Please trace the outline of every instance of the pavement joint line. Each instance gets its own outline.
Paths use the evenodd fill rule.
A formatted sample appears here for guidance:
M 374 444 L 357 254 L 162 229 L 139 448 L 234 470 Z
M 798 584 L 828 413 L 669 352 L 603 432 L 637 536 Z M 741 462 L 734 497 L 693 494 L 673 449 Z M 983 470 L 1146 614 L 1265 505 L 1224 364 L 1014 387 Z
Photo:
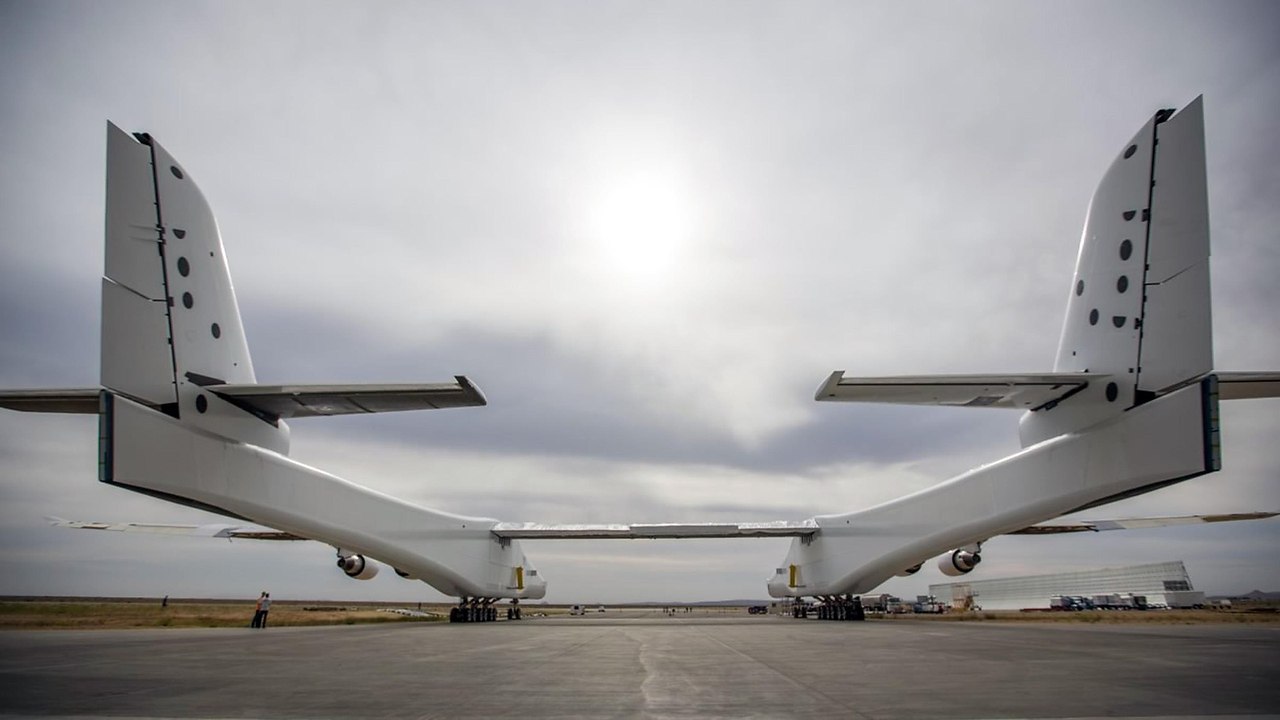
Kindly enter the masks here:
M 858 717 L 872 720 L 871 716 L 867 715 L 852 707 L 835 699 L 820 689 L 795 678 L 789 673 L 779 669 L 769 662 L 754 657 L 749 654 L 734 647 L 719 639 L 712 636 L 699 628 L 698 633 L 715 643 L 723 647 L 732 653 L 762 665 L 792 683 L 821 697 L 828 702 L 837 707 L 851 712 Z

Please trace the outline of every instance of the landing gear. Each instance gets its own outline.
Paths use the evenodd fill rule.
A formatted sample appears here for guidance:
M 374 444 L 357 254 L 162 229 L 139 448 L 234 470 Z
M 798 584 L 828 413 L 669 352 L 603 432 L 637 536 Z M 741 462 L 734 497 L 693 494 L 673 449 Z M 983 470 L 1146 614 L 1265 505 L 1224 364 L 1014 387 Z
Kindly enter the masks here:
M 807 618 L 811 612 L 815 613 L 818 619 L 823 620 L 846 621 L 865 621 L 865 613 L 859 597 L 851 595 L 818 597 L 821 603 L 813 609 L 799 597 L 791 609 L 793 617 L 799 619 Z
M 495 598 L 469 598 L 463 597 L 458 605 L 450 609 L 449 616 L 449 623 L 494 622 L 498 620 L 499 613 L 497 607 L 494 606 Z M 507 610 L 507 620 L 521 620 L 521 612 L 518 606 L 518 600 L 512 600 L 512 607 Z
M 793 618 L 802 619 L 808 617 L 809 609 L 808 604 L 804 602 L 802 598 L 797 598 L 792 607 L 792 612 Z

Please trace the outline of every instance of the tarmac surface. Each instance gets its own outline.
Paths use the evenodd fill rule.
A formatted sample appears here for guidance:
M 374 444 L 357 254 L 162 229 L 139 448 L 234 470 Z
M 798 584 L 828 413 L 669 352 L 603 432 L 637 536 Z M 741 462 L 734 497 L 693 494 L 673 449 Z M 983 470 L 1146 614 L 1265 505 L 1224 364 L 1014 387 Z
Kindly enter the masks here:
M 259 718 L 860 718 L 1193 717 L 1209 715 L 1280 716 L 1280 627 L 1269 625 L 1160 626 L 908 621 L 832 622 L 746 615 L 665 617 L 661 612 L 628 612 L 467 625 L 430 623 L 302 628 L 84 631 L 9 631 L 0 633 L 0 716 Z

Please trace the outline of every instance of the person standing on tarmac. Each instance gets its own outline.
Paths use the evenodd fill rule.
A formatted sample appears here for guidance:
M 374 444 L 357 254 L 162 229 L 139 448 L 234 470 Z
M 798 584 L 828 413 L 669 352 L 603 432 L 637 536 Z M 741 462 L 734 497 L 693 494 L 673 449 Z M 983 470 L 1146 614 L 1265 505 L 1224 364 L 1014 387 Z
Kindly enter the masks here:
M 251 628 L 261 628 L 265 627 L 265 620 L 267 611 L 269 607 L 269 601 L 267 592 L 263 591 L 257 601 L 255 608 L 255 613 L 251 623 Z

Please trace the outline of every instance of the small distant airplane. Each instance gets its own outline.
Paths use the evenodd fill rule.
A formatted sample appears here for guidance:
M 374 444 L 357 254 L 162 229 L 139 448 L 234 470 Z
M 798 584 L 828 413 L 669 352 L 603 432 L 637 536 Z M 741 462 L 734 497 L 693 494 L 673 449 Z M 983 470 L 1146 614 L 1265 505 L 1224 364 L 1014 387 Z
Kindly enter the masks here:
M 896 574 L 910 575 L 936 555 L 943 573 L 957 577 L 977 567 L 983 543 L 996 535 L 1077 532 L 1273 517 L 1273 512 L 1050 523 L 1055 518 L 1161 488 L 1221 468 L 1217 402 L 1223 399 L 1280 397 L 1280 372 L 1225 373 L 1213 369 L 1208 262 L 1209 244 L 1202 101 L 1199 97 L 1180 112 L 1161 110 L 1125 146 L 1102 179 L 1089 208 L 1055 368 L 1049 373 L 858 378 L 834 372 L 818 390 L 816 400 L 1020 409 L 1022 451 L 927 489 L 862 511 L 792 522 L 550 525 L 461 516 L 416 506 L 288 459 L 290 417 L 483 406 L 486 399 L 468 379 L 413 385 L 257 385 L 220 236 L 212 211 L 190 175 L 154 138 L 108 125 L 105 271 L 102 286 L 101 388 L 0 391 L 0 406 L 17 410 L 98 414 L 100 481 L 251 524 L 177 525 L 81 522 L 50 518 L 55 525 L 85 529 L 172 533 L 265 540 L 317 540 L 334 546 L 341 571 L 357 580 L 373 578 L 379 561 L 460 600 L 450 620 L 468 622 L 497 620 L 496 601 L 544 598 L 547 585 L 521 549 L 520 540 L 745 537 L 793 537 L 791 549 L 767 585 L 774 598 L 814 597 L 839 610 L 824 616 L 846 619 L 857 598 Z

